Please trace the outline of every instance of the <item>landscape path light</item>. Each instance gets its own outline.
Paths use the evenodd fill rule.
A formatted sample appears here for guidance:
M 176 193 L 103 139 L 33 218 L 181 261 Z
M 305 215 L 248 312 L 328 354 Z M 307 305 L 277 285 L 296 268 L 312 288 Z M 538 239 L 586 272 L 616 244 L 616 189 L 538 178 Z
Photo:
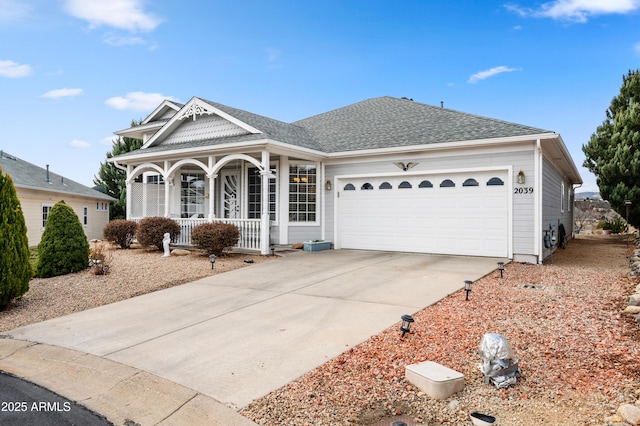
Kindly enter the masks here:
M 466 293 L 466 297 L 465 300 L 468 301 L 469 299 L 469 292 L 471 291 L 471 287 L 472 281 L 468 280 L 465 280 L 464 283 L 465 283 L 465 287 L 464 289 Z
M 214 267 L 216 256 L 213 254 L 209 256 L 209 262 L 210 260 L 212 271 L 214 268 Z
M 499 271 L 500 271 L 500 278 L 503 278 L 504 264 L 504 262 L 497 262 Z
M 400 329 L 402 332 L 402 336 L 403 338 L 406 333 L 410 333 L 410 324 L 414 322 L 414 320 L 412 316 L 406 314 L 401 316 L 402 322 Z

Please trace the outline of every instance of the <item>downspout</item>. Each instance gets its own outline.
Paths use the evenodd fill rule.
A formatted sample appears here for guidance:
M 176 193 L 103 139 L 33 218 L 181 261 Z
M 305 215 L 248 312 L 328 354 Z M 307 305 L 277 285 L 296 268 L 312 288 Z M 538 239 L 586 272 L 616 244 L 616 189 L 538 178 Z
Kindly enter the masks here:
M 326 213 L 325 208 L 326 204 L 325 199 L 325 192 L 326 194 L 324 182 L 326 182 L 325 167 L 324 160 L 321 163 L 321 176 L 320 185 L 317 185 L 317 189 L 319 189 L 321 194 L 320 200 L 321 202 L 320 212 L 321 211 L 320 217 L 321 223 L 321 240 L 326 240 L 326 230 L 325 223 Z
M 535 249 L 537 253 L 538 263 L 542 265 L 543 258 L 542 235 L 542 210 L 541 212 L 542 204 L 542 179 L 543 181 L 542 161 L 541 140 L 538 138 L 536 142 L 536 146 L 534 152 L 534 167 L 536 175 L 536 189 L 535 193 L 537 194 L 534 199 L 535 222 L 534 231 L 534 239 Z

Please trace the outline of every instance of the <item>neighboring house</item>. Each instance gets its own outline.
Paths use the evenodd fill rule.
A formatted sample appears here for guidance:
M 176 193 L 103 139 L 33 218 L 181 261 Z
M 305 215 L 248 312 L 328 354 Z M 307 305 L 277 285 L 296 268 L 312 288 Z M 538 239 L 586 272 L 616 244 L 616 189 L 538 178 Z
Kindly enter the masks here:
M 115 132 L 119 135 L 144 140 L 142 148 L 108 160 L 127 171 L 127 217 L 133 220 L 156 215 L 174 218 L 183 228 L 180 244 L 189 244 L 189 232 L 195 225 L 209 221 L 228 221 L 242 228 L 239 246 L 268 253 L 270 244 L 288 244 L 312 240 L 330 241 L 335 248 L 400 251 L 511 258 L 517 261 L 539 262 L 551 253 L 544 245 L 544 234 L 551 229 L 557 237 L 559 223 L 572 232 L 573 185 L 583 183 L 559 133 L 427 105 L 404 98 L 383 97 L 371 99 L 291 123 L 283 122 L 195 97 L 183 104 L 165 100 L 138 126 Z
M 88 239 L 103 239 L 103 227 L 109 222 L 109 204 L 114 198 L 49 171 L 49 166 L 45 169 L 22 160 L 3 151 L 0 151 L 0 167 L 4 173 L 10 176 L 14 184 L 24 215 L 27 228 L 27 234 L 30 246 L 35 246 L 40 242 L 48 214 L 55 203 L 62 200 L 71 207 L 78 216 Z

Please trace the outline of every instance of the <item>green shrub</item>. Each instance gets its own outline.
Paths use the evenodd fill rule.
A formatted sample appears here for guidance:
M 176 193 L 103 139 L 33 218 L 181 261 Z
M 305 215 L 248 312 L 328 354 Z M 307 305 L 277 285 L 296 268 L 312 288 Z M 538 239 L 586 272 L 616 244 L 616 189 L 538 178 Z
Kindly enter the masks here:
M 163 251 L 163 239 L 165 233 L 169 233 L 172 242 L 175 242 L 181 231 L 180 227 L 177 222 L 169 218 L 159 217 L 150 217 L 140 220 L 136 234 L 137 241 L 144 246 L 154 246 Z
M 45 278 L 81 271 L 88 267 L 89 245 L 80 220 L 72 208 L 63 201 L 59 201 L 52 208 L 49 213 L 38 249 L 38 261 L 36 271 L 37 276 Z
M 191 232 L 191 242 L 197 247 L 202 250 L 207 254 L 213 254 L 217 256 L 221 255 L 225 249 L 231 248 L 237 244 L 239 239 L 240 233 L 238 228 L 232 224 L 218 223 L 206 223 L 195 227 Z
M 14 185 L 9 175 L 4 175 L 0 168 L 0 310 L 5 309 L 13 299 L 20 297 L 29 290 L 29 282 L 33 274 L 33 270 L 29 261 L 30 255 L 27 234 L 27 230 L 22 209 L 16 193 Z
M 610 230 L 614 234 L 619 234 L 625 232 L 627 224 L 621 217 L 616 217 L 615 219 L 610 221 L 605 219 L 602 224 L 602 230 Z
M 115 219 L 106 224 L 103 230 L 104 239 L 117 245 L 124 249 L 129 249 L 135 236 L 138 225 L 136 222 L 122 219 Z

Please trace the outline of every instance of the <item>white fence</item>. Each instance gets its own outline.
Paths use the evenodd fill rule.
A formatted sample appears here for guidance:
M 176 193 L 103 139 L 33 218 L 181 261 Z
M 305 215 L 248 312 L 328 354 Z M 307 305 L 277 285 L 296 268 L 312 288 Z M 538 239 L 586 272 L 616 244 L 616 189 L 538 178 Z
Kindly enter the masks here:
M 179 218 L 171 218 L 180 225 L 181 231 L 175 244 L 185 246 L 192 246 L 190 238 L 192 229 L 197 226 L 206 223 L 213 223 L 217 222 L 233 224 L 240 230 L 240 237 L 236 248 L 251 250 L 260 250 L 261 223 L 260 219 L 216 219 L 210 220 L 202 218 L 189 218 L 185 219 Z M 139 223 L 143 218 L 135 218 L 131 220 Z

